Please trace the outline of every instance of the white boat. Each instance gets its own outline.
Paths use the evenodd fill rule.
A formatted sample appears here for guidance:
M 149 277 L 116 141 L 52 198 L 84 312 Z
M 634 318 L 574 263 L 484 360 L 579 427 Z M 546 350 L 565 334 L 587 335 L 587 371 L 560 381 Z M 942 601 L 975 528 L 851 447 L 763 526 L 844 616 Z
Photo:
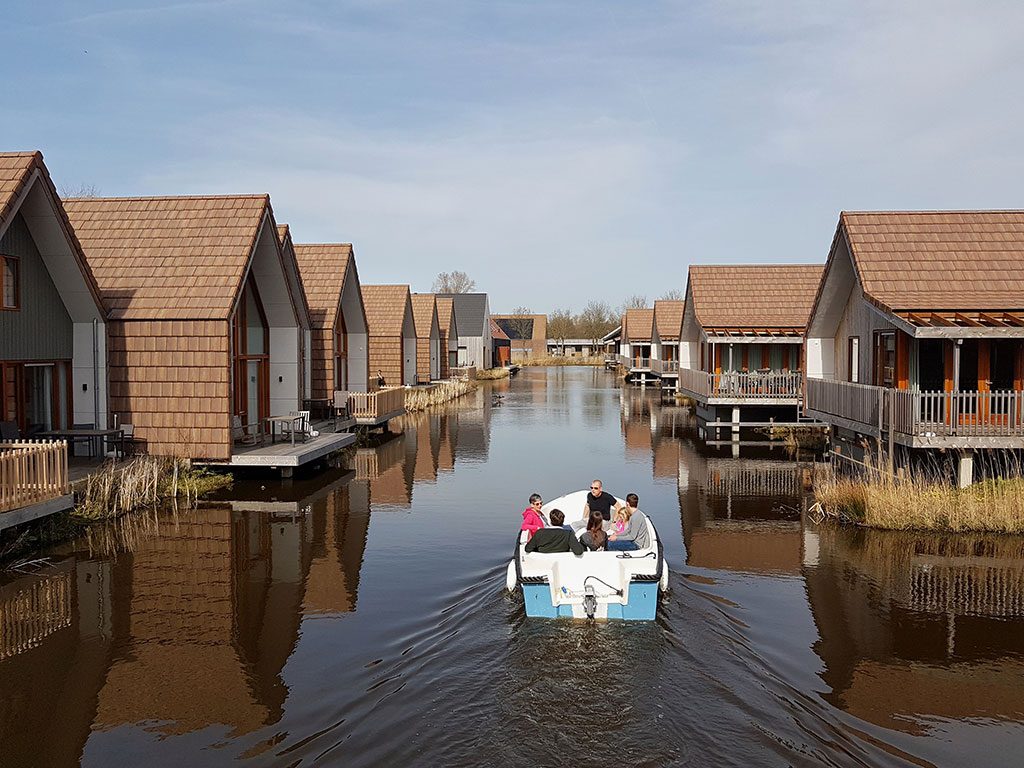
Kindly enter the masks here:
M 654 620 L 659 596 L 668 589 L 668 568 L 664 559 L 663 545 L 650 518 L 645 515 L 650 534 L 651 546 L 641 550 L 585 552 L 581 557 L 571 553 L 527 553 L 524 548 L 529 536 L 524 530 L 519 533 L 515 554 L 507 569 L 507 587 L 509 591 L 522 590 L 527 617 L 563 617 L 638 620 Z M 588 491 L 583 490 L 549 501 L 542 509 L 546 520 L 551 509 L 562 509 L 567 522 L 576 522 L 582 514 Z M 584 528 L 575 533 L 582 535 Z

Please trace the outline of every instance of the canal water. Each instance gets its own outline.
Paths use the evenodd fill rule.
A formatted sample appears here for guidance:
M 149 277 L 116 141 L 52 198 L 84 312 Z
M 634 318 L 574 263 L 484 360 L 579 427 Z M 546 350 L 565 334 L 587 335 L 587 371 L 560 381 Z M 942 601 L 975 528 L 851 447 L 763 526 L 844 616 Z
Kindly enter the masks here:
M 54 549 L 41 569 L 0 576 L 0 766 L 416 765 L 769 766 L 1020 765 L 1024 738 L 1024 541 L 1016 538 L 923 536 L 818 527 L 803 516 L 815 457 L 791 455 L 781 446 L 705 447 L 684 409 L 660 404 L 656 394 L 621 389 L 613 375 L 590 368 L 529 369 L 436 412 L 404 418 L 394 439 L 355 454 L 353 471 L 334 470 L 292 481 L 242 481 L 218 503 L 164 513 Z M 618 496 L 634 490 L 664 537 L 672 586 L 655 622 L 600 624 L 525 620 L 520 599 L 504 593 L 505 572 L 526 498 L 535 489 L 548 498 L 586 486 L 596 476 Z

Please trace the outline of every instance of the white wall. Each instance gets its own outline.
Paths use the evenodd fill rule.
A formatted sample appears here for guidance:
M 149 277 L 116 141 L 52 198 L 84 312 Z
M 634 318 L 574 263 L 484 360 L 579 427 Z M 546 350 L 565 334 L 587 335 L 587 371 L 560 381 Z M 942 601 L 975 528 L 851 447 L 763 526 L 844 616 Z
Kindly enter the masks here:
M 350 258 L 348 270 L 344 283 L 341 306 L 348 335 L 348 382 L 349 392 L 366 392 L 368 385 L 368 337 L 358 279 L 353 257 Z
M 833 338 L 811 338 L 806 340 L 805 351 L 805 364 L 808 378 L 817 378 L 833 379 L 835 375 L 834 360 L 835 355 L 834 351 L 835 343 Z
M 102 427 L 108 426 L 108 376 L 106 363 L 107 357 L 105 325 L 101 322 L 97 324 L 98 354 L 95 358 L 99 383 L 99 415 L 95 411 L 93 322 L 75 322 L 73 327 L 72 390 L 72 423 L 92 423 Z M 85 384 L 87 391 L 82 391 Z
M 402 383 L 408 386 L 416 385 L 416 369 L 417 341 L 415 336 L 407 336 L 403 339 L 404 361 L 404 379 Z
M 298 374 L 300 369 L 299 362 L 298 336 L 294 328 L 270 327 L 270 364 L 269 368 L 270 382 L 269 394 L 271 415 L 287 414 L 290 410 L 298 410 L 300 406 Z

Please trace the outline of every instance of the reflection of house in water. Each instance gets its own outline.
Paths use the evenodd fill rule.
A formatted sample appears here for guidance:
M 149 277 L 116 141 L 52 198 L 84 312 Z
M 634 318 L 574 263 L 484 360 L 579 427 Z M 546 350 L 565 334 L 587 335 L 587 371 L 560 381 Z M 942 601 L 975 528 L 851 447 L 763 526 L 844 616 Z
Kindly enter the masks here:
M 245 513 L 227 505 L 180 514 L 176 522 L 168 517 L 138 542 L 133 552 L 102 560 L 69 559 L 41 574 L 22 577 L 0 589 L 0 672 L 5 694 L 0 701 L 0 735 L 4 757 L 18 764 L 75 764 L 87 740 L 115 727 L 134 726 L 166 737 L 216 725 L 237 736 L 279 721 L 287 694 L 281 671 L 297 644 L 302 617 L 354 611 L 369 520 L 369 501 L 359 487 L 347 485 L 351 473 L 306 499 L 273 501 L 281 508 Z
M 1005 718 L 1019 721 L 1023 698 L 1019 684 L 1024 672 L 1024 541 L 1019 538 L 962 534 L 953 537 L 897 532 L 842 529 L 828 526 L 819 528 L 816 548 L 808 548 L 806 579 L 809 602 L 820 638 L 813 648 L 825 664 L 821 677 L 832 688 L 826 699 L 865 721 L 912 732 L 926 731 L 928 718 Z
M 678 486 L 688 564 L 697 567 L 736 571 L 798 575 L 800 571 L 804 541 L 799 514 L 809 482 L 809 469 L 799 462 L 754 458 L 735 458 L 710 455 L 692 439 L 679 442 Z
M 407 461 L 406 444 L 408 437 L 406 433 L 399 433 L 377 446 L 357 449 L 355 460 L 356 480 L 368 482 L 371 505 L 383 505 L 407 508 L 411 506 L 412 496 L 412 465 Z

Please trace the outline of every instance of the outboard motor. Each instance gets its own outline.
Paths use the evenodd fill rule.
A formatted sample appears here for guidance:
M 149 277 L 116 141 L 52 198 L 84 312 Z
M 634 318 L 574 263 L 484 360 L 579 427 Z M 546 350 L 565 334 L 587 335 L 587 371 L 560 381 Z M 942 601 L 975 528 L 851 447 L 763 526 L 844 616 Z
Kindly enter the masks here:
M 597 600 L 596 595 L 592 586 L 588 585 L 585 588 L 585 594 L 583 604 L 583 608 L 588 619 L 594 619 L 597 609 Z

